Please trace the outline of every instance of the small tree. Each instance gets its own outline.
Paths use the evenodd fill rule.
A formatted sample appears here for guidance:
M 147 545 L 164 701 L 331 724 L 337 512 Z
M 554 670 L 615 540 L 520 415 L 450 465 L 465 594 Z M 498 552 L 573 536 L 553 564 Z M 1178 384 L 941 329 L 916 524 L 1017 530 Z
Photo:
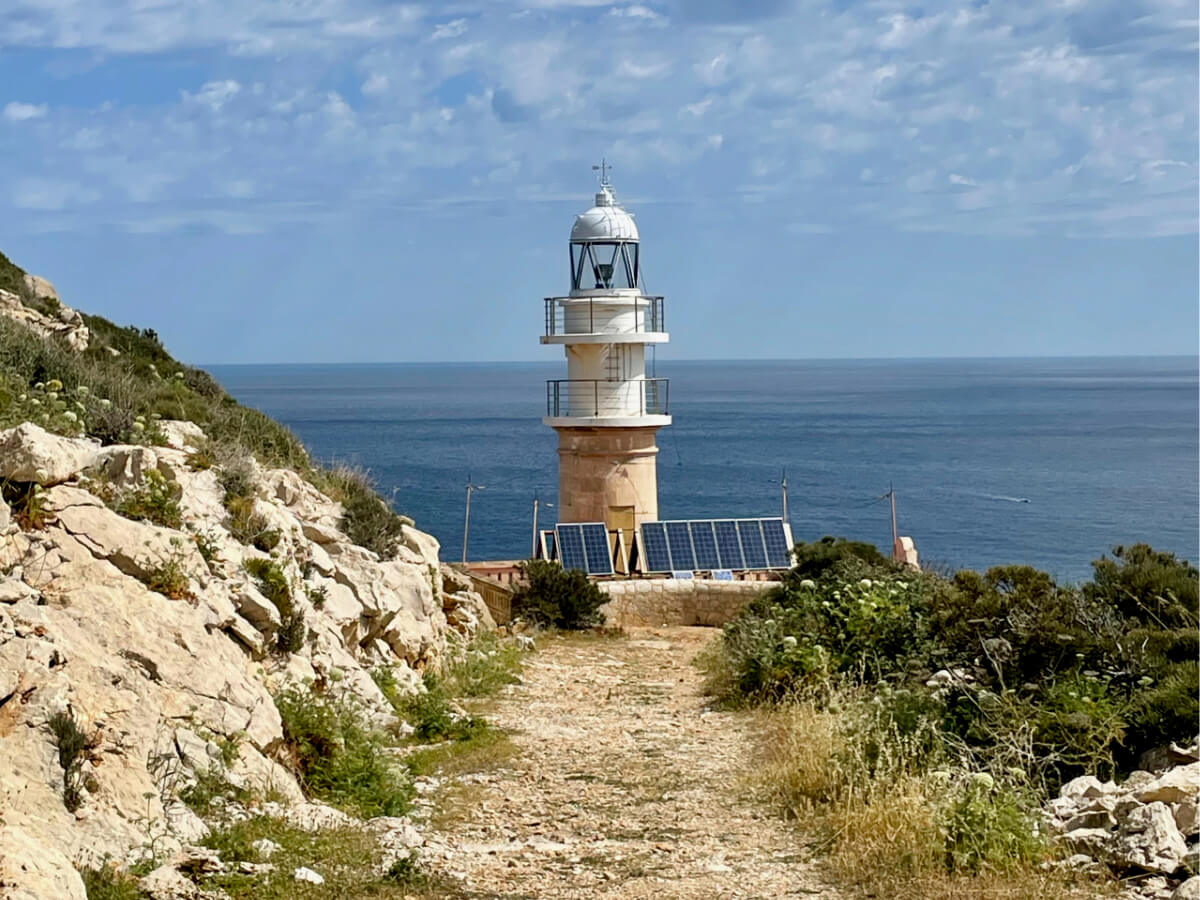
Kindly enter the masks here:
M 580 570 L 564 570 L 559 564 L 542 560 L 532 560 L 520 564 L 525 583 L 512 597 L 513 615 L 524 617 L 538 624 L 552 626 L 566 630 L 579 630 L 602 624 L 603 618 L 599 607 L 607 601 L 606 595 Z

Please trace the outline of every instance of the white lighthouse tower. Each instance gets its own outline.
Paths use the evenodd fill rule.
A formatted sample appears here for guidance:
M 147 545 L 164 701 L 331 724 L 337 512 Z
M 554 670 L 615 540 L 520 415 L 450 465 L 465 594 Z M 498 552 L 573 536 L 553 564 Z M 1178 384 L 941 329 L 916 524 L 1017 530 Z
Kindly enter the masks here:
M 608 528 L 630 534 L 640 523 L 657 519 L 657 429 L 670 424 L 667 380 L 646 376 L 647 345 L 666 343 L 663 297 L 646 295 L 642 288 L 639 233 L 632 216 L 617 203 L 603 162 L 594 206 L 577 216 L 570 237 L 571 287 L 569 295 L 546 298 L 544 344 L 563 344 L 567 361 L 567 378 L 547 381 L 547 415 L 543 421 L 559 434 L 559 522 L 604 522 Z

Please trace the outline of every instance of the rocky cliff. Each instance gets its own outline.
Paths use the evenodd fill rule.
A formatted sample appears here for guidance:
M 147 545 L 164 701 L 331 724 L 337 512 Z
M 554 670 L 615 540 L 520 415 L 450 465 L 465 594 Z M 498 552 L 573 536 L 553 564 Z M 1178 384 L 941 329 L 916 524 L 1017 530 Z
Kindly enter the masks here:
M 227 781 L 300 817 L 332 814 L 310 804 L 289 757 L 276 698 L 287 685 L 337 684 L 377 724 L 395 723 L 393 708 L 371 675 L 384 668 L 402 692 L 421 690 L 420 676 L 489 619 L 483 603 L 438 559 L 438 542 L 360 491 L 354 497 L 356 515 L 382 516 L 388 540 L 372 550 L 355 543 L 348 503 L 313 485 L 337 483 L 257 458 L 227 436 L 236 403 L 214 392 L 207 406 L 185 392 L 183 369 L 170 389 L 154 385 L 154 397 L 179 397 L 179 408 L 203 410 L 226 430 L 215 436 L 191 421 L 135 414 L 117 433 L 105 423 L 120 398 L 100 398 L 79 379 L 50 379 L 20 354 L 41 354 L 70 368 L 69 354 L 91 354 L 129 364 L 125 370 L 93 370 L 104 384 L 117 385 L 116 377 L 170 380 L 171 374 L 110 344 L 96 347 L 80 314 L 61 305 L 48 282 L 30 279 L 23 295 L 0 288 L 0 313 L 30 334 L 9 331 L 21 353 L 3 347 L 0 405 L 13 426 L 0 432 L 0 472 L 6 501 L 0 504 L 0 898 L 83 898 L 79 861 L 135 860 L 152 849 L 157 859 L 201 839 L 209 828 L 180 797 L 218 762 Z

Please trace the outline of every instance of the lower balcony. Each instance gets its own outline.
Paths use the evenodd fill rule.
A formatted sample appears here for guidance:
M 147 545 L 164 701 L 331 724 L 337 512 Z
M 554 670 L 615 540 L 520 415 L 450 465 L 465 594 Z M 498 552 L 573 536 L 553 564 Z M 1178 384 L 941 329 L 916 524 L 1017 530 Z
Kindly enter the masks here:
M 547 381 L 547 424 L 560 426 L 585 425 L 615 426 L 619 427 L 660 426 L 670 424 L 669 405 L 669 381 L 664 378 L 621 380 L 565 379 Z

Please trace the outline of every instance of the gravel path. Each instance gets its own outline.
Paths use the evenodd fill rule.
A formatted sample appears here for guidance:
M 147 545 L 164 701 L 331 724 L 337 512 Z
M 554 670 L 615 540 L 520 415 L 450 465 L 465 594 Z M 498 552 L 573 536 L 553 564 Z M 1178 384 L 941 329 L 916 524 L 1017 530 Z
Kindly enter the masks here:
M 622 638 L 555 637 L 527 658 L 523 684 L 509 688 L 487 708 L 487 716 L 511 734 L 518 753 L 495 771 L 465 777 L 470 800 L 462 802 L 463 818 L 427 832 L 426 858 L 431 867 L 461 883 L 464 896 L 518 898 L 746 898 L 836 896 L 821 883 L 795 834 L 771 813 L 746 799 L 741 780 L 749 764 L 746 723 L 739 714 L 709 711 L 692 658 L 717 632 L 709 628 L 635 629 Z

